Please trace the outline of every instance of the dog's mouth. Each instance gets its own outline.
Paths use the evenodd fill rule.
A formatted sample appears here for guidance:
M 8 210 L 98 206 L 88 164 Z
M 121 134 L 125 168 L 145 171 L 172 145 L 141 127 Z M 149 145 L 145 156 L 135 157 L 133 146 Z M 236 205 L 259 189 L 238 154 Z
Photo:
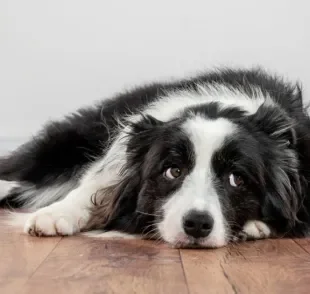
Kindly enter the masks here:
M 192 242 L 186 242 L 188 243 L 182 242 L 178 242 L 174 244 L 172 244 L 172 247 L 178 249 L 193 249 L 210 248 L 215 248 L 213 247 L 207 247 L 202 244 L 199 240 L 196 240 Z
M 171 243 L 171 244 L 173 248 L 182 249 L 197 249 L 201 248 L 210 249 L 219 248 L 227 245 L 229 243 L 225 240 L 216 240 L 212 238 L 194 238 L 190 236 L 184 235 L 180 236 L 175 242 Z

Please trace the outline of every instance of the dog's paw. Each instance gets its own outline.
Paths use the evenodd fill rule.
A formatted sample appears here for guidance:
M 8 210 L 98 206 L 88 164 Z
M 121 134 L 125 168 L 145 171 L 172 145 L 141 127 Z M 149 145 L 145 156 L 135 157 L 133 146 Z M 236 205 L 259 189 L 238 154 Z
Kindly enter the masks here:
M 30 235 L 35 236 L 54 236 L 58 235 L 62 236 L 71 235 L 80 231 L 85 224 L 87 220 L 87 212 L 83 210 L 79 210 L 69 209 L 60 205 L 55 205 L 55 204 L 48 207 L 43 208 L 31 214 L 25 224 L 24 228 L 24 232 Z
M 244 225 L 243 229 L 240 233 L 239 240 L 246 241 L 244 240 L 249 240 L 264 239 L 270 237 L 271 233 L 271 231 L 267 224 L 261 221 L 249 221 Z

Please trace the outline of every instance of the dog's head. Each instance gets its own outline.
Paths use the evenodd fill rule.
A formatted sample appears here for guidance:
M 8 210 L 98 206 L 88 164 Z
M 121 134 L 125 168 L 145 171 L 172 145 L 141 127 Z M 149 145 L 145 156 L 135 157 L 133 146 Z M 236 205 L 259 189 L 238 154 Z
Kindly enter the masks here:
M 219 247 L 225 245 L 239 233 L 246 222 L 250 220 L 262 220 L 275 227 L 280 226 L 284 231 L 290 229 L 297 220 L 297 213 L 300 205 L 301 189 L 298 169 L 299 163 L 294 147 L 296 143 L 294 124 L 284 112 L 275 107 L 262 105 L 254 115 L 247 115 L 239 108 L 229 108 L 223 109 L 216 103 L 189 109 L 170 122 L 162 122 L 153 117 L 147 116 L 134 123 L 127 138 L 127 162 L 122 173 L 122 181 L 111 188 L 110 192 L 112 196 L 107 198 L 110 204 L 104 203 L 105 214 L 108 215 L 107 228 L 123 230 L 132 233 L 143 233 L 150 237 L 160 238 L 176 246 L 184 246 Z

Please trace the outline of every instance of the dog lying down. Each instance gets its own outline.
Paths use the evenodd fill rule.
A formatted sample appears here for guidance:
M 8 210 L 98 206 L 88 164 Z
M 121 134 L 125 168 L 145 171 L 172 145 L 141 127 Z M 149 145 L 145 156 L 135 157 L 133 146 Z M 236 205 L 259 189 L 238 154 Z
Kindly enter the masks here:
M 11 214 L 12 225 L 23 224 L 24 232 L 33 236 L 69 235 L 96 230 L 96 236 L 103 237 L 123 236 L 161 239 L 176 247 L 221 247 L 238 240 L 303 236 L 308 236 L 310 224 L 310 121 L 303 104 L 301 88 L 278 77 L 270 75 L 261 69 L 243 70 L 224 69 L 173 82 L 155 83 L 126 92 L 105 100 L 92 107 L 81 109 L 60 121 L 47 124 L 40 133 L 8 156 L 0 159 L 0 205 L 4 208 L 20 208 L 32 211 L 28 214 Z

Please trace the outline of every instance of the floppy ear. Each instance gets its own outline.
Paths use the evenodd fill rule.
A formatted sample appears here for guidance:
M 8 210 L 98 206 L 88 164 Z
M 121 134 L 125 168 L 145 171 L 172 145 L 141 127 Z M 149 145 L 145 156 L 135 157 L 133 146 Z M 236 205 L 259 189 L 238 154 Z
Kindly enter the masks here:
M 137 135 L 141 134 L 143 132 L 151 129 L 157 126 L 159 126 L 163 125 L 163 122 L 150 115 L 147 115 L 141 114 L 141 120 L 140 120 L 137 122 L 131 123 L 132 132 Z
M 153 203 L 147 195 L 148 191 L 148 182 L 147 180 L 142 183 L 140 188 L 133 193 L 131 191 L 129 194 L 124 191 L 121 195 L 119 199 L 119 203 L 117 205 L 117 210 L 114 211 L 114 214 L 109 223 L 105 227 L 106 230 L 120 230 L 124 231 L 128 233 L 136 234 L 141 233 L 146 233 L 146 228 L 153 223 L 154 219 L 154 211 Z
M 163 123 L 150 116 L 142 116 L 141 121 L 131 124 L 131 130 L 128 134 L 127 143 L 127 147 L 126 162 L 122 169 L 120 176 L 121 179 L 115 184 L 104 188 L 98 191 L 93 197 L 93 202 L 94 206 L 91 210 L 91 216 L 90 220 L 84 230 L 95 229 L 116 229 L 123 221 L 128 229 L 134 230 L 139 224 L 138 222 L 145 216 L 137 214 L 136 211 L 144 211 L 146 208 L 143 199 L 143 194 L 147 184 L 144 178 L 143 168 L 144 162 L 144 158 L 149 155 L 152 144 L 160 134 L 159 127 Z
M 267 134 L 271 139 L 276 140 L 280 145 L 280 143 L 288 145 L 295 146 L 297 140 L 296 135 L 295 126 L 295 122 L 286 114 L 284 110 L 278 108 L 271 105 L 267 105 L 263 104 L 259 108 L 256 113 L 248 117 L 249 121 L 260 130 Z
M 277 107 L 262 105 L 254 115 L 248 117 L 254 129 L 265 134 L 270 139 L 271 148 L 263 155 L 265 160 L 266 170 L 267 174 L 265 179 L 267 189 L 264 203 L 262 209 L 263 216 L 266 221 L 274 223 L 274 225 L 281 224 L 277 227 L 287 230 L 293 226 L 298 220 L 297 214 L 302 201 L 302 197 L 301 184 L 299 174 L 299 163 L 295 148 L 297 140 L 296 132 L 294 128 L 295 124 L 293 120 L 283 111 Z
M 302 199 L 301 184 L 298 172 L 286 167 L 275 161 L 270 168 L 271 172 L 268 176 L 267 184 L 266 182 L 267 189 L 262 209 L 263 218 L 267 221 L 273 223 L 275 227 L 279 227 L 284 231 L 286 231 L 293 227 L 299 220 L 297 215 L 302 203 Z

